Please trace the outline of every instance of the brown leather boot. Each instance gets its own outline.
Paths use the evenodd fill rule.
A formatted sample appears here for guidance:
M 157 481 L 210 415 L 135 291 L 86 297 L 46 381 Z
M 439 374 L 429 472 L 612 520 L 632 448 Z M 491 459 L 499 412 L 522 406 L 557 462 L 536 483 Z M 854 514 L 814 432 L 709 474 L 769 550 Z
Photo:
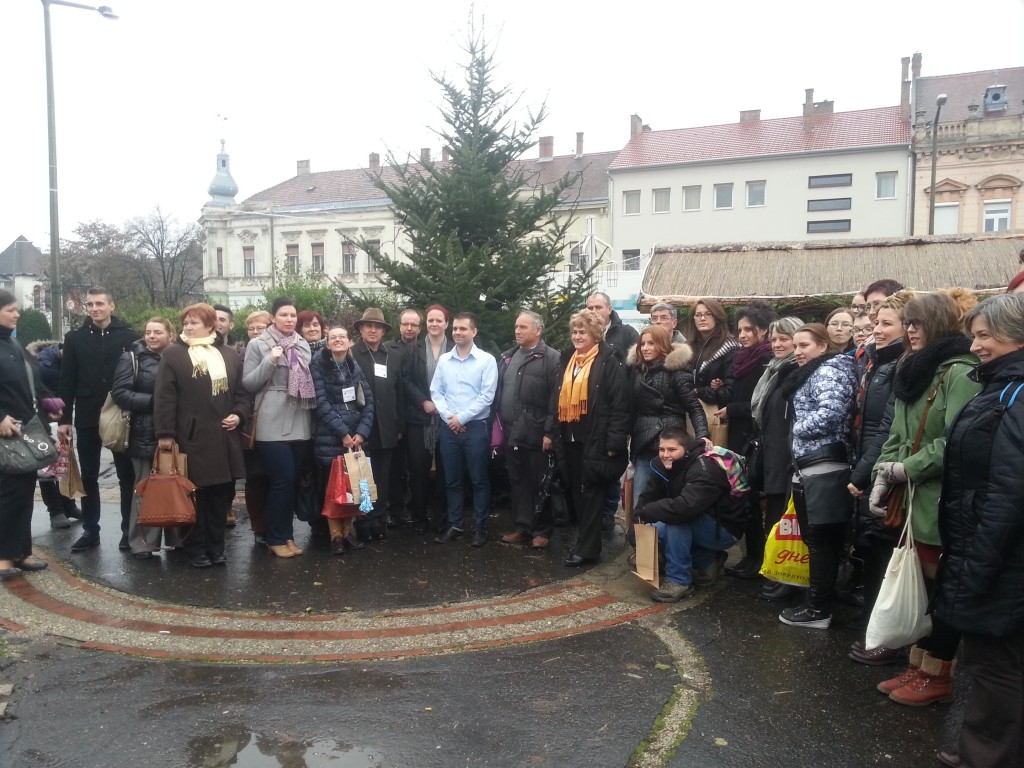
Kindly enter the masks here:
M 956 662 L 938 659 L 925 652 L 918 676 L 907 684 L 894 690 L 889 696 L 892 701 L 909 706 L 925 706 L 935 703 L 948 703 L 953 701 L 953 685 L 952 676 Z
M 911 647 L 909 654 L 909 665 L 907 670 L 898 676 L 880 682 L 877 686 L 877 690 L 886 695 L 890 695 L 894 691 L 906 685 L 916 678 L 920 671 L 920 666 L 925 654 L 924 650 L 915 645 Z

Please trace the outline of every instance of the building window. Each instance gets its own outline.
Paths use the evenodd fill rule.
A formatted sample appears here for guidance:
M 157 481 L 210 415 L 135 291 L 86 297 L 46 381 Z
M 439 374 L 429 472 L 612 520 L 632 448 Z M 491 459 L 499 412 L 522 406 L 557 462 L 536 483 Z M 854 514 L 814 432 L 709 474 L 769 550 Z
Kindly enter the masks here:
M 1010 229 L 1010 200 L 997 200 L 995 201 L 986 201 L 984 205 L 984 232 L 996 232 Z
M 766 183 L 763 179 L 756 181 L 748 181 L 746 184 L 747 207 L 763 207 L 765 203 Z
M 289 274 L 298 274 L 300 265 L 299 256 L 299 248 L 298 244 L 288 244 L 286 247 L 286 268 Z
M 834 174 L 832 175 L 810 176 L 808 180 L 808 188 L 814 188 L 844 186 L 852 186 L 852 174 Z
M 895 199 L 897 195 L 897 172 L 882 172 L 876 173 L 876 199 Z
M 640 208 L 641 204 L 640 194 L 640 190 L 629 190 L 623 192 L 623 215 L 637 215 L 641 212 Z
M 243 274 L 247 277 L 251 277 L 256 275 L 255 255 L 255 250 L 254 246 L 243 246 L 243 263 L 244 267 Z
M 959 203 L 952 203 L 950 204 L 938 204 L 935 206 L 934 225 L 934 234 L 938 235 L 955 234 L 959 232 Z
M 368 267 L 367 271 L 370 273 L 376 273 L 381 272 L 376 260 L 375 254 L 379 255 L 381 240 L 366 240 L 368 260 Z
M 639 271 L 640 267 L 640 249 L 635 249 L 633 250 L 623 250 L 622 255 L 623 271 Z
M 586 254 L 583 253 L 582 242 L 572 247 L 570 254 L 570 259 L 569 268 L 570 272 L 584 271 L 588 268 Z
M 317 273 L 322 273 L 325 271 L 324 266 L 324 243 L 311 243 L 312 261 L 312 270 Z
M 845 232 L 851 231 L 851 219 L 839 219 L 841 220 L 807 221 L 807 233 L 822 233 Z
M 832 198 L 830 199 L 816 199 L 807 201 L 807 212 L 839 210 L 850 210 L 852 206 L 852 198 Z
M 223 277 L 224 273 L 223 252 L 223 248 L 219 246 L 216 250 L 216 273 L 218 277 Z
M 683 211 L 696 211 L 701 209 L 701 185 L 695 185 L 693 186 L 687 186 L 683 187 Z
M 733 184 L 729 183 L 727 184 L 718 184 L 714 185 L 714 205 L 715 209 L 727 209 L 732 208 L 733 202 Z
M 342 246 L 342 274 L 354 274 L 357 272 L 356 265 L 356 248 L 354 244 L 350 242 L 345 242 Z
M 669 188 L 653 189 L 653 213 L 666 213 L 671 211 L 671 198 L 670 194 L 671 190 Z

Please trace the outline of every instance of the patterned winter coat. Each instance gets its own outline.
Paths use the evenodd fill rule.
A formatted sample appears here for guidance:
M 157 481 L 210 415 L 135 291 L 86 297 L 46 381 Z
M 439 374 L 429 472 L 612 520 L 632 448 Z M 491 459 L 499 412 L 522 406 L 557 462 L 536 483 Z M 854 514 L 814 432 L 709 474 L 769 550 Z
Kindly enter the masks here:
M 852 358 L 845 355 L 837 355 L 824 361 L 798 389 L 793 396 L 792 403 L 794 411 L 792 451 L 793 457 L 797 459 L 827 445 L 838 443 L 850 443 L 855 400 L 858 387 Z
M 692 370 L 687 366 L 692 357 L 692 350 L 686 344 L 673 344 L 673 350 L 664 360 L 647 367 L 638 366 L 634 347 L 627 359 L 630 374 L 633 398 L 634 416 L 630 451 L 632 456 L 651 456 L 657 454 L 657 438 L 663 428 L 670 426 L 684 427 L 688 415 L 697 437 L 710 437 L 706 416 L 694 389 Z

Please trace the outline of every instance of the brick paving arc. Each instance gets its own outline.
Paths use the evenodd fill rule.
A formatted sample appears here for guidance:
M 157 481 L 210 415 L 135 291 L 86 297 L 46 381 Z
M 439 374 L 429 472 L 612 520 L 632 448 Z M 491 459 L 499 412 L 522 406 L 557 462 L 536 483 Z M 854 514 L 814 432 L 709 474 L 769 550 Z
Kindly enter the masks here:
M 429 608 L 387 610 L 375 612 L 355 611 L 324 615 L 282 614 L 207 609 L 168 604 L 133 596 L 91 583 L 51 561 L 50 569 L 5 582 L 0 594 L 0 625 L 8 630 L 61 637 L 85 648 L 151 658 L 216 662 L 289 663 L 356 661 L 398 658 L 478 650 L 553 639 L 605 629 L 666 610 L 666 606 L 617 597 L 589 580 L 576 578 L 505 597 L 440 605 Z

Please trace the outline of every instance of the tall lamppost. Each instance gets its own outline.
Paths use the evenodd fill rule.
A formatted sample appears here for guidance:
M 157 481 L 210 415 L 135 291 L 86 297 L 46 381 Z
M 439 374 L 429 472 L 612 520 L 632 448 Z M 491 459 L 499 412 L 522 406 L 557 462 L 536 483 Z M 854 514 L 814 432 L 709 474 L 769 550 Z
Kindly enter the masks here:
M 936 100 L 936 110 L 934 119 L 932 125 L 932 146 L 931 169 L 931 181 L 929 197 L 929 218 L 928 235 L 934 235 L 934 227 L 936 186 L 937 146 L 939 120 L 942 107 L 947 101 L 947 94 L 940 94 Z
M 58 339 L 63 337 L 63 303 L 60 274 L 58 195 L 56 148 L 54 93 L 50 13 L 50 5 L 57 5 L 99 12 L 104 18 L 118 19 L 109 6 L 96 7 L 63 0 L 41 0 L 43 8 L 45 47 L 49 167 L 50 260 L 51 300 L 52 331 Z

